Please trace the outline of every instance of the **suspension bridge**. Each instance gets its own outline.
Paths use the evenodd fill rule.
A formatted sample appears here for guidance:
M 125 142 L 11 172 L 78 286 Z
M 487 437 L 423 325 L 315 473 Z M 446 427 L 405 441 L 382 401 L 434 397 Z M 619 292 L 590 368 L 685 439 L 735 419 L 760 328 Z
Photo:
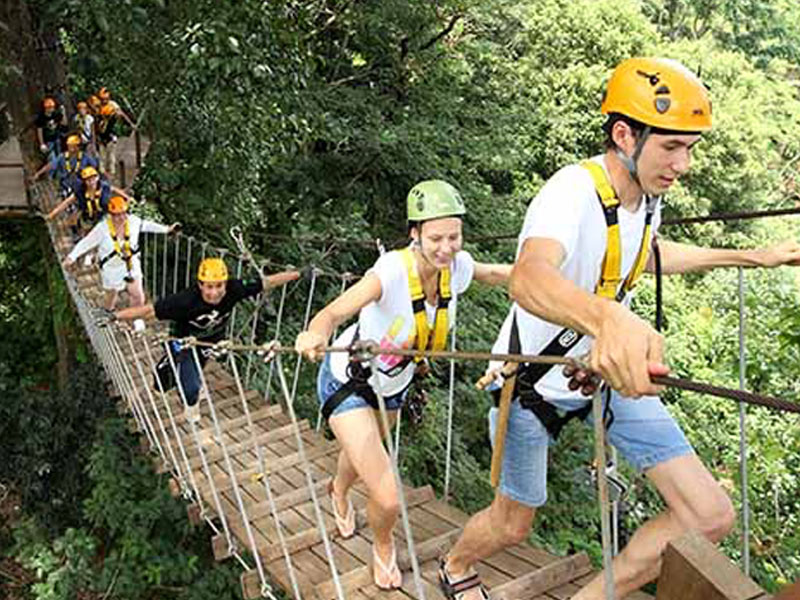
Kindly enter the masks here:
M 114 324 L 105 326 L 97 321 L 96 310 L 103 296 L 96 269 L 81 267 L 63 275 L 93 350 L 107 373 L 112 393 L 142 438 L 144 450 L 152 454 L 157 471 L 171 474 L 170 489 L 187 500 L 189 520 L 210 526 L 214 555 L 218 560 L 235 559 L 243 566 L 241 581 L 244 598 L 280 598 L 279 590 L 297 599 L 444 598 L 437 585 L 438 558 L 455 542 L 469 516 L 447 502 L 449 479 L 449 438 L 444 498 L 437 498 L 431 486 L 401 488 L 402 526 L 396 527 L 395 538 L 403 581 L 401 589 L 383 593 L 372 583 L 371 532 L 365 525 L 366 490 L 356 485 L 352 494 L 360 527 L 351 539 L 338 537 L 326 488 L 336 470 L 337 443 L 326 438 L 315 423 L 297 417 L 294 408 L 301 363 L 283 364 L 295 358 L 278 355 L 267 363 L 257 351 L 244 353 L 223 345 L 213 349 L 214 359 L 202 370 L 201 419 L 197 425 L 184 419 L 182 389 L 166 392 L 155 386 L 152 374 L 157 361 L 164 354 L 168 336 L 162 324 L 152 323 L 144 332 Z M 528 544 L 518 544 L 478 564 L 476 568 L 494 600 L 566 600 L 597 574 L 584 553 L 560 557 Z M 703 540 L 692 537 L 670 546 L 663 575 L 672 583 L 660 584 L 657 599 L 762 599 L 770 597 Z M 250 258 L 181 234 L 171 238 L 146 235 L 141 248 L 147 291 L 154 299 L 190 285 L 196 265 L 209 252 L 236 261 L 236 276 L 241 276 Z M 231 321 L 230 338 L 254 344 L 262 302 L 240 308 Z M 46 181 L 29 187 L 32 203 L 45 211 L 57 202 L 54 186 Z M 56 254 L 62 258 L 72 246 L 66 231 L 51 223 L 49 231 Z M 329 274 L 312 269 L 305 318 L 307 324 L 311 312 L 316 280 Z M 281 289 L 272 339 L 279 339 L 287 288 Z M 689 592 L 688 572 L 707 587 Z M 629 598 L 641 600 L 652 596 L 638 591 Z M 716 589 L 717 596 L 699 591 Z M 341 276 L 342 289 L 349 277 Z

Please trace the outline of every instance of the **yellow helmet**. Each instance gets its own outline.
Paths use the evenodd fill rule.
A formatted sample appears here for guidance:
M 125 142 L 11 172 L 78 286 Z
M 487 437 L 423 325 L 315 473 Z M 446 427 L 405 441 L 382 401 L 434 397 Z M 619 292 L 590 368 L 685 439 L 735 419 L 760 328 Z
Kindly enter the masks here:
M 118 214 L 126 212 L 128 209 L 128 203 L 124 197 L 118 195 L 110 198 L 107 211 L 112 214 Z
M 199 264 L 197 279 L 202 282 L 217 282 L 226 281 L 228 278 L 228 271 L 224 261 L 222 258 L 206 258 Z
M 80 174 L 82 179 L 87 179 L 93 176 L 98 176 L 98 171 L 92 166 L 87 166 L 81 170 Z
M 72 134 L 67 137 L 66 142 L 67 146 L 76 146 L 80 145 L 81 139 L 80 141 L 80 136 L 76 134 Z
M 712 126 L 712 108 L 707 89 L 700 79 L 679 62 L 670 59 L 637 57 L 625 60 L 616 67 L 609 81 L 601 108 L 602 114 L 621 114 L 653 128 L 684 132 L 701 132 L 710 130 Z
M 100 108 L 101 104 L 101 102 L 99 98 L 95 95 L 90 95 L 88 99 L 88 103 L 91 108 L 96 111 Z

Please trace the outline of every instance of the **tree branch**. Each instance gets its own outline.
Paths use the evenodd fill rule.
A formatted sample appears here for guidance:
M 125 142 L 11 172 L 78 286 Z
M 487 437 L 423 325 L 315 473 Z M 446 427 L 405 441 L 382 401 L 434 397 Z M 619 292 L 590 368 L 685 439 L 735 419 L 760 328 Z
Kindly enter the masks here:
M 425 50 L 431 47 L 437 42 L 446 36 L 452 31 L 456 24 L 462 17 L 462 15 L 458 14 L 453 16 L 447 26 L 439 33 L 421 46 L 418 50 Z

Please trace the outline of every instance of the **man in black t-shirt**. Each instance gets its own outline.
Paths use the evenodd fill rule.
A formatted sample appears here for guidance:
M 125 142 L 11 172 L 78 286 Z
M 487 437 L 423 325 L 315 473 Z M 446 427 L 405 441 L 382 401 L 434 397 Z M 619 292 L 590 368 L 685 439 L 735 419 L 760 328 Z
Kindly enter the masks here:
M 153 303 L 116 311 L 115 318 L 122 320 L 129 320 L 153 318 L 171 321 L 170 335 L 175 338 L 195 337 L 198 341 L 214 343 L 224 340 L 231 314 L 235 306 L 244 299 L 254 297 L 266 289 L 282 285 L 299 277 L 298 271 L 287 271 L 253 280 L 229 279 L 226 266 L 222 258 L 206 258 L 199 264 L 197 285 L 177 293 L 166 296 Z M 201 386 L 200 375 L 190 348 L 182 348 L 179 340 L 169 341 L 170 352 L 178 370 L 180 383 L 186 403 L 186 419 L 195 422 L 199 420 L 198 396 Z M 156 367 L 156 386 L 166 391 L 176 385 L 169 356 L 165 354 Z M 204 367 L 210 353 L 208 348 L 199 348 L 197 353 L 200 366 Z
M 52 162 L 61 152 L 61 144 L 62 138 L 67 129 L 67 123 L 63 107 L 59 106 L 54 99 L 50 97 L 46 97 L 42 103 L 42 108 L 35 118 L 35 124 L 38 144 L 42 153 L 47 155 L 47 162 Z

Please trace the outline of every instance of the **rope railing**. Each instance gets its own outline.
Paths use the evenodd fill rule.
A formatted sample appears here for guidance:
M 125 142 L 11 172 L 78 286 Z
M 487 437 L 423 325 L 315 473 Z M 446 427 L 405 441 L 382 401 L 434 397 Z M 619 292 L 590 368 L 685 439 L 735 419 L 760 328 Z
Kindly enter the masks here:
M 302 359 L 298 355 L 289 384 L 280 356 L 296 354 L 294 348 L 277 343 L 256 344 L 259 320 L 267 301 L 262 297 L 232 314 L 228 339 L 222 345 L 137 331 L 115 324 L 99 326 L 94 307 L 82 293 L 77 278 L 62 268 L 67 286 L 92 347 L 116 390 L 159 460 L 174 477 L 184 497 L 198 503 L 203 518 L 224 538 L 229 553 L 250 570 L 237 547 L 237 530 L 243 531 L 244 544 L 251 555 L 264 597 L 275 598 L 262 559 L 237 471 L 219 418 L 216 403 L 198 356 L 203 350 L 227 359 L 221 364 L 233 379 L 246 423 L 246 443 L 256 457 L 258 480 L 263 483 L 263 492 L 294 597 L 301 598 L 302 586 L 297 578 L 270 478 L 278 475 L 270 469 L 245 392 L 253 382 L 263 385 L 263 405 L 270 404 L 275 373 L 282 403 L 287 414 L 331 574 L 337 599 L 345 599 L 317 492 L 318 484 L 311 471 L 295 409 Z M 142 235 L 143 263 L 148 264 L 152 275 L 145 281 L 152 296 L 178 292 L 179 284 L 190 285 L 195 264 L 211 253 L 235 261 L 236 276 L 242 276 L 245 268 L 261 268 L 242 243 L 235 249 L 216 247 L 186 234 L 164 237 L 163 244 L 153 235 Z M 344 347 L 328 347 L 325 352 L 347 352 L 353 360 L 373 361 L 381 354 L 449 361 L 449 384 L 444 492 L 446 500 L 450 492 L 455 361 L 490 361 L 560 365 L 587 367 L 580 359 L 550 356 L 459 351 L 454 330 L 449 350 L 419 352 L 414 350 L 380 348 L 375 342 L 363 341 Z M 209 414 L 219 456 L 208 457 L 196 423 L 179 419 L 176 409 L 187 404 L 178 366 L 168 344 L 177 340 L 187 347 L 200 377 L 200 397 Z M 800 414 L 800 404 L 769 396 L 668 376 L 650 377 L 657 384 L 733 400 L 742 408 L 749 404 Z M 425 597 L 397 460 L 399 447 L 389 434 L 386 441 L 399 494 L 402 521 L 418 598 Z M 301 327 L 308 325 L 320 277 L 335 279 L 339 293 L 358 276 L 311 267 L 308 271 L 308 287 Z M 165 389 L 157 376 L 155 386 L 160 406 L 147 378 L 156 371 L 153 348 L 162 348 L 177 386 L 177 397 Z M 289 286 L 281 287 L 272 340 L 279 340 L 283 334 L 284 314 Z M 232 489 L 236 518 L 242 527 L 234 525 L 224 507 L 222 493 Z M 597 477 L 603 514 L 607 513 L 608 498 L 605 477 Z M 190 455 L 196 453 L 204 483 L 198 482 Z M 383 425 L 389 431 L 381 390 L 377 391 Z M 54 248 L 58 247 L 55 225 L 48 228 Z M 188 435 L 194 443 L 193 450 L 184 442 Z M 749 514 L 744 513 L 745 528 L 749 528 Z M 237 359 L 241 357 L 245 372 L 240 371 Z M 744 432 L 744 417 L 742 413 L 740 430 Z M 780 213 L 800 214 L 800 209 Z M 604 529 L 604 550 L 608 540 Z

